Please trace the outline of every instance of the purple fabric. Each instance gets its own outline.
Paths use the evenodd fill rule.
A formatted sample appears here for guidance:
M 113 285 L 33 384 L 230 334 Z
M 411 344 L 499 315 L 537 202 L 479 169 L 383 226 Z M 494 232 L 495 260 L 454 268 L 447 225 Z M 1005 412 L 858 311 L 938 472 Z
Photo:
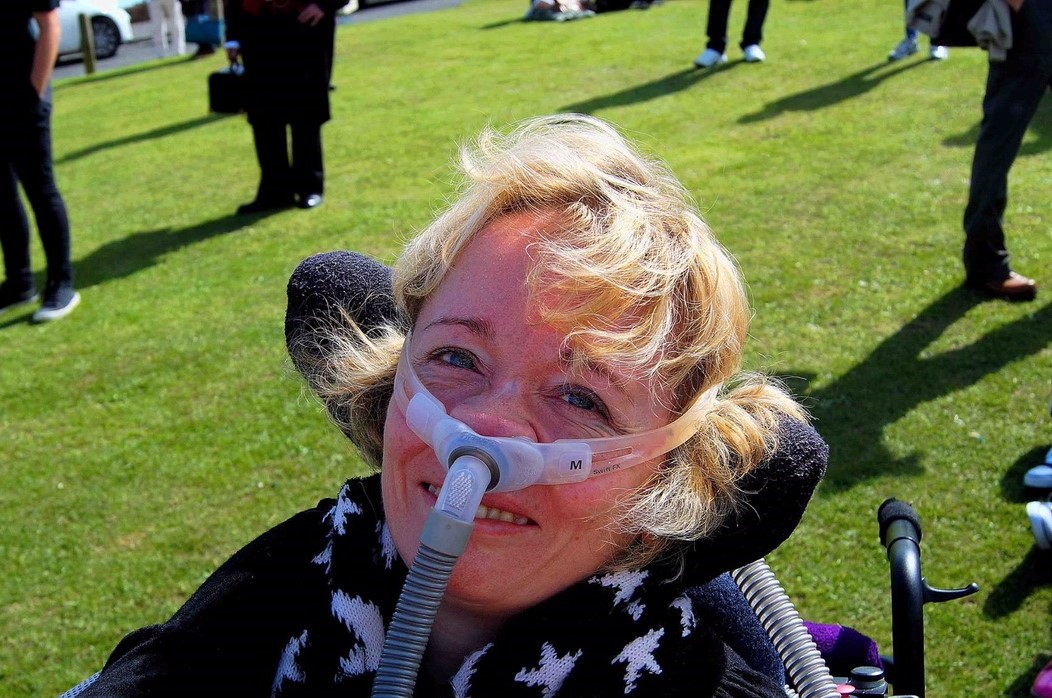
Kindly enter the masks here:
M 872 666 L 884 668 L 880 656 L 879 648 L 874 640 L 852 628 L 840 625 L 823 624 L 805 621 L 805 626 L 814 640 L 832 674 L 836 676 L 848 676 L 853 668 L 860 666 Z

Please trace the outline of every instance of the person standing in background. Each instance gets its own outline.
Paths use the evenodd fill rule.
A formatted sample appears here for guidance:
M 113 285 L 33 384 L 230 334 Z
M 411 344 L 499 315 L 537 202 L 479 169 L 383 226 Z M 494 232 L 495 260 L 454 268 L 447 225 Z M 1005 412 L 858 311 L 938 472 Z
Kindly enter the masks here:
M 729 16 L 732 0 L 710 0 L 707 27 L 708 42 L 705 51 L 695 59 L 694 65 L 699 68 L 708 68 L 714 65 L 727 62 L 726 48 L 728 41 L 727 33 Z M 769 7 L 769 0 L 749 0 L 746 21 L 740 45 L 746 62 L 761 62 L 765 60 L 766 55 L 760 45 L 763 38 L 762 30 Z
M 888 62 L 894 62 L 912 56 L 919 52 L 919 33 L 916 29 L 906 26 L 904 39 L 888 54 Z M 939 45 L 932 43 L 929 49 L 929 58 L 932 60 L 946 60 L 949 56 L 949 49 L 945 46 Z M 906 0 L 906 4 L 908 7 L 908 0 Z
M 33 315 L 34 321 L 43 322 L 65 317 L 79 304 L 80 298 L 73 285 L 70 229 L 67 210 L 54 178 L 50 122 L 52 109 L 50 81 L 60 42 L 59 0 L 4 0 L 0 5 L 0 90 L 4 97 L 0 102 L 0 176 L 3 186 L 0 205 L 0 247 L 3 253 L 5 279 L 0 285 L 0 314 L 39 298 L 30 263 L 30 233 L 29 222 L 17 189 L 20 181 L 33 211 L 47 262 L 47 276 L 43 304 Z
M 983 116 L 973 158 L 968 201 L 962 222 L 966 237 L 963 249 L 963 258 L 967 284 L 990 295 L 1011 300 L 1033 300 L 1037 292 L 1036 282 L 1013 271 L 1010 266 L 1003 227 L 1003 219 L 1007 204 L 1008 175 L 1029 125 L 1046 91 L 1052 84 L 1052 4 L 1045 0 L 1007 0 L 1010 10 L 1013 41 L 1003 61 L 990 60 L 983 104 Z
M 149 0 L 148 9 L 152 27 L 154 44 L 157 54 L 161 58 L 174 55 L 184 55 L 186 51 L 185 30 L 185 23 L 180 0 Z
M 184 20 L 189 20 L 189 18 L 199 16 L 211 16 L 211 4 L 210 0 L 181 0 L 181 4 Z M 211 43 L 198 43 L 193 57 L 197 58 L 215 53 L 215 46 Z
M 315 208 L 323 203 L 324 179 L 321 126 L 331 118 L 329 96 L 333 59 L 336 11 L 349 0 L 226 0 L 227 52 L 231 61 L 244 60 L 245 73 L 246 111 L 253 132 L 256 154 L 261 173 L 255 199 L 239 207 L 236 213 L 244 215 L 298 206 L 305 209 Z M 289 148 L 289 132 L 291 136 L 291 159 Z

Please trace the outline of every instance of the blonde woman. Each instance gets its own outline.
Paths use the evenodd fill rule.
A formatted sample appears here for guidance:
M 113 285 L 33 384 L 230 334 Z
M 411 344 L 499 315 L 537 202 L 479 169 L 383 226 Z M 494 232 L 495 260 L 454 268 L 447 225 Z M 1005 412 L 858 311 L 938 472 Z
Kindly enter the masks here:
M 473 530 L 437 611 L 414 695 L 461 696 L 782 696 L 781 681 L 758 671 L 733 650 L 735 630 L 709 621 L 697 608 L 691 589 L 772 549 L 792 531 L 824 467 L 826 451 L 795 402 L 774 382 L 738 373 L 750 314 L 739 271 L 695 210 L 683 188 L 663 166 L 642 156 L 607 123 L 581 115 L 532 119 L 504 138 L 488 131 L 462 159 L 463 186 L 455 203 L 407 246 L 393 273 L 393 304 L 386 295 L 388 278 L 354 256 L 325 257 L 320 273 L 297 272 L 290 286 L 289 345 L 297 366 L 377 474 L 348 482 L 337 498 L 294 517 L 236 554 L 169 622 L 133 633 L 117 648 L 89 695 L 186 692 L 223 686 L 240 695 L 365 696 L 371 691 L 394 606 L 448 472 L 418 416 L 468 431 L 490 445 L 551 453 L 551 445 L 589 445 L 591 477 L 575 464 L 557 477 L 488 492 L 474 512 Z M 356 298 L 318 289 L 366 280 Z M 772 476 L 777 492 L 763 491 Z

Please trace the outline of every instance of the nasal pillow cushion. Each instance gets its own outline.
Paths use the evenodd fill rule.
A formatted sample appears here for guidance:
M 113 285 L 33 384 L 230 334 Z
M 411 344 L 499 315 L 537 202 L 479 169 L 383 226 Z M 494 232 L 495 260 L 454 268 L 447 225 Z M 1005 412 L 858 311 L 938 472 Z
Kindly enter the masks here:
M 696 580 L 709 579 L 765 556 L 788 538 L 799 523 L 809 501 L 826 470 L 828 446 L 810 425 L 786 417 L 779 428 L 779 446 L 773 457 L 756 468 L 739 485 L 747 494 L 741 511 L 722 526 L 713 536 L 691 543 L 693 554 L 685 556 L 692 568 L 683 571 L 687 577 Z M 286 344 L 294 364 L 301 372 L 304 366 L 313 364 L 328 345 L 322 331 L 343 325 L 345 312 L 351 315 L 363 331 L 369 333 L 386 324 L 407 325 L 394 303 L 391 269 L 367 256 L 353 252 L 337 251 L 312 256 L 301 263 L 293 273 L 288 284 L 288 303 L 285 321 Z

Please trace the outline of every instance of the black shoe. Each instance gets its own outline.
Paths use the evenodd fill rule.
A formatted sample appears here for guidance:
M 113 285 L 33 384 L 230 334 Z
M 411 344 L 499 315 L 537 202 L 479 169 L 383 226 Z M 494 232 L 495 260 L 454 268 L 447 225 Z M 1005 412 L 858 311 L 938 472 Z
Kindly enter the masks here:
M 292 207 L 294 203 L 292 198 L 257 198 L 248 203 L 240 205 L 237 209 L 237 215 L 248 215 L 283 209 Z
M 8 281 L 4 281 L 0 286 L 0 315 L 10 310 L 35 301 L 39 298 L 36 288 L 32 286 L 27 289 L 22 290 L 18 290 Z
M 312 209 L 318 207 L 324 203 L 323 195 L 319 193 L 314 193 L 301 197 L 298 203 L 298 206 L 303 209 Z
M 74 289 L 71 283 L 57 284 L 49 283 L 45 290 L 44 301 L 40 308 L 33 314 L 33 321 L 39 323 L 51 321 L 63 318 L 70 314 L 80 303 L 81 297 Z

